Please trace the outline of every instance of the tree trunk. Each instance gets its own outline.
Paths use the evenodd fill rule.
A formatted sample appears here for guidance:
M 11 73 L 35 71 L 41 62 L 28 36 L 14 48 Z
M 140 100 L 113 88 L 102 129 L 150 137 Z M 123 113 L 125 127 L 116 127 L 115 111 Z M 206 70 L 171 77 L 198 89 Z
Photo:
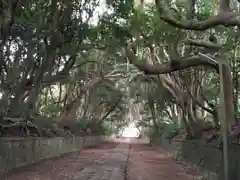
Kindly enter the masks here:
M 188 137 L 191 139 L 193 138 L 193 135 L 191 127 L 188 121 L 188 115 L 187 110 L 184 106 L 184 108 L 182 108 L 182 117 L 181 118 L 183 123 Z
M 55 119 L 56 122 L 60 124 L 59 125 L 63 127 L 63 126 L 67 126 L 71 124 L 69 123 L 76 121 L 77 117 L 76 114 L 79 107 L 79 103 L 81 102 L 77 101 L 72 104 L 70 109 L 66 109 L 62 112 L 60 116 L 56 118 Z

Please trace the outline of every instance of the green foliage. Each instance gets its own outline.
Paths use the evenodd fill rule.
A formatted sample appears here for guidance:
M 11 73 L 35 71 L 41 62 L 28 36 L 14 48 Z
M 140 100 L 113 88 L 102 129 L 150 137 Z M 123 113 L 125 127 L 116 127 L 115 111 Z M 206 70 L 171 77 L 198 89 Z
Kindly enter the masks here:
M 205 79 L 205 81 L 203 89 L 204 90 L 203 92 L 205 96 L 209 101 L 210 102 L 214 103 L 215 104 L 217 103 L 217 99 L 216 98 L 218 95 L 220 91 L 220 87 L 218 74 L 213 73 L 209 73 L 208 76 L 209 77 Z
M 162 130 L 162 135 L 167 136 L 168 136 L 177 132 L 180 130 L 179 126 L 176 122 L 178 121 L 173 121 L 170 123 L 165 123 Z
M 56 117 L 59 113 L 60 112 L 59 105 L 53 102 L 48 102 L 50 103 L 45 104 L 41 107 L 40 112 L 43 116 L 50 117 Z
M 108 136 L 112 136 L 110 135 L 116 134 L 116 128 L 114 128 L 111 124 L 111 123 L 104 121 L 101 126 L 101 127 L 103 134 L 103 135 Z
M 212 6 L 211 1 L 205 0 L 200 0 L 202 1 L 197 1 L 196 6 L 197 11 L 196 15 L 198 20 L 200 21 L 205 20 L 209 17 L 211 16 L 212 10 Z
M 39 113 L 44 116 L 48 118 L 52 118 L 57 116 L 57 114 L 58 116 L 61 110 L 61 107 L 59 103 L 57 103 L 58 99 L 58 97 L 56 96 L 52 96 L 52 93 L 50 91 L 46 90 L 43 92 L 46 93 L 41 95 L 39 99 L 38 104 L 40 108 L 39 109 Z M 47 93 L 49 94 L 46 94 Z
M 134 1 L 135 0 L 107 0 L 107 4 L 109 7 L 107 8 L 114 9 L 114 11 L 116 19 L 120 18 L 127 19 L 132 11 L 133 11 Z
M 128 64 L 124 49 L 127 42 L 139 37 L 137 44 L 139 59 L 147 60 L 151 56 L 148 52 L 150 45 L 158 50 L 156 54 L 165 64 L 169 58 L 165 53 L 173 44 L 180 55 L 189 56 L 203 49 L 198 47 L 192 48 L 182 41 L 186 38 L 206 40 L 209 35 L 209 31 L 201 32 L 185 31 L 168 24 L 158 17 L 166 15 L 166 8 L 170 9 L 175 19 L 183 20 L 189 12 L 189 0 L 173 1 L 174 0 L 160 1 L 155 5 L 148 5 L 142 9 L 134 6 L 134 0 L 107 0 L 107 11 L 101 16 L 96 24 L 89 23 L 98 2 L 98 0 L 80 1 L 72 0 L 59 2 L 55 1 L 37 0 L 39 1 L 30 1 L 19 6 L 19 11 L 15 13 L 3 12 L 11 14 L 1 26 L 6 30 L 10 32 L 12 23 L 22 26 L 15 37 L 14 33 L 0 33 L 4 36 L 1 45 L 3 50 L 2 55 L 3 60 L 1 78 L 1 94 L 0 113 L 4 114 L 13 108 L 17 104 L 14 110 L 6 115 L 10 116 L 20 109 L 16 116 L 22 116 L 23 111 L 19 105 L 30 107 L 29 105 L 37 103 L 33 113 L 28 114 L 40 113 L 47 120 L 40 120 L 35 123 L 52 129 L 55 123 L 49 120 L 63 114 L 74 113 L 69 110 L 67 105 L 76 102 L 80 103 L 76 109 L 77 120 L 71 119 L 71 129 L 75 132 L 83 131 L 90 127 L 99 126 L 107 136 L 119 131 L 128 124 L 125 116 L 132 104 L 137 104 L 142 118 L 138 126 L 146 126 L 149 130 L 150 136 L 154 138 L 179 129 L 177 121 L 169 119 L 168 111 L 173 103 L 179 105 L 167 86 L 159 76 L 141 74 L 136 67 Z M 219 54 L 223 54 L 230 59 L 237 62 L 231 66 L 238 72 L 238 63 L 236 58 L 239 54 L 237 40 L 234 35 L 235 29 L 221 27 L 214 28 L 224 46 Z M 219 93 L 219 75 L 204 69 L 205 73 L 203 80 L 197 87 L 205 98 L 204 101 L 212 102 L 216 106 Z M 212 14 L 212 2 L 207 0 L 198 0 L 195 6 L 195 20 L 204 20 Z M 182 77 L 176 73 L 170 73 L 166 75 L 184 91 L 183 84 L 191 81 L 191 77 Z M 91 87 L 85 87 L 97 78 L 102 79 Z M 236 77 L 235 92 L 238 92 L 238 85 L 239 77 Z M 27 81 L 32 81 L 28 88 L 24 87 Z M 156 59 L 153 63 L 160 63 Z M 53 84 L 58 87 L 53 88 Z M 10 0 L 7 4 L 11 5 Z
M 163 22 L 159 21 L 159 17 L 155 6 L 150 5 L 145 8 L 143 12 L 141 11 L 136 11 L 129 21 L 129 22 L 132 26 L 131 25 L 131 30 L 136 36 L 136 32 L 140 32 L 143 37 L 143 39 L 141 43 L 145 46 L 147 46 L 150 44 L 160 45 L 161 44 L 165 41 L 175 37 L 176 37 L 178 32 L 175 27 L 170 26 Z
M 79 133 L 85 131 L 88 127 L 88 126 L 90 123 L 91 122 L 87 119 L 82 118 L 80 119 L 79 119 L 75 121 L 73 121 L 73 122 L 70 127 L 70 128 L 72 132 Z
M 35 124 L 38 128 L 43 129 L 56 130 L 57 127 L 56 122 L 53 121 L 52 118 L 42 117 L 40 116 L 36 118 L 32 121 L 34 125 Z
M 171 121 L 167 123 L 165 122 L 163 122 L 160 126 L 156 128 L 157 127 L 153 127 L 149 129 L 149 136 L 152 142 L 155 142 L 159 140 L 159 138 L 163 137 L 168 138 L 170 138 L 177 134 L 180 130 L 179 126 L 176 122 L 176 121 L 169 120 Z M 162 121 L 164 121 L 163 119 Z

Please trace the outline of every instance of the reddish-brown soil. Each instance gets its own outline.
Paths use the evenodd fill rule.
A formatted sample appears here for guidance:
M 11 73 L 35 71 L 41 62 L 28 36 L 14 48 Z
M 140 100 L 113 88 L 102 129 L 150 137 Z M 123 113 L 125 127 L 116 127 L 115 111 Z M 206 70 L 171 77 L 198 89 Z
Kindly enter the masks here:
M 19 168 L 6 173 L 4 175 L 0 176 L 0 180 L 70 180 L 74 175 L 76 171 L 78 171 L 91 164 L 105 153 L 114 148 L 118 145 L 118 142 L 114 142 L 109 140 L 96 147 L 92 147 L 86 148 L 78 152 L 71 153 L 63 155 L 59 157 L 45 160 L 33 165 Z
M 178 180 L 192 180 L 193 178 L 193 174 L 188 173 L 187 169 L 181 165 L 176 163 L 164 150 L 160 149 L 157 150 L 152 147 L 149 146 L 146 141 L 139 140 L 135 140 L 135 142 L 132 142 L 130 149 L 129 156 L 128 167 L 127 180 Z

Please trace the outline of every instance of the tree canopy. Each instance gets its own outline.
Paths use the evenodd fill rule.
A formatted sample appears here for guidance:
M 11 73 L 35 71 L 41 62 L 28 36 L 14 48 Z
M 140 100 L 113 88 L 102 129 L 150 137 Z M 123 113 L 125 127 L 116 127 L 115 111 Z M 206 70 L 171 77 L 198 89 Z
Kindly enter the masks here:
M 183 129 L 187 137 L 195 137 L 202 136 L 202 132 L 208 128 L 218 131 L 221 123 L 221 117 L 218 112 L 220 84 L 218 59 L 222 60 L 230 64 L 231 72 L 222 83 L 226 86 L 232 81 L 234 85 L 228 87 L 229 98 L 227 104 L 234 103 L 234 119 L 228 119 L 235 128 L 238 117 L 239 95 L 239 42 L 240 26 L 239 11 L 240 3 L 236 0 L 156 0 L 151 2 L 127 0 L 109 0 L 105 1 L 95 0 L 42 0 L 38 1 L 30 0 L 16 0 L 12 1 L 2 0 L 0 15 L 0 126 L 1 136 L 14 135 L 28 135 L 42 136 L 59 135 L 60 131 L 83 134 L 110 132 L 120 131 L 129 121 L 128 114 L 131 114 L 138 127 L 142 127 L 150 136 L 168 131 Z M 98 14 L 99 8 L 102 13 Z

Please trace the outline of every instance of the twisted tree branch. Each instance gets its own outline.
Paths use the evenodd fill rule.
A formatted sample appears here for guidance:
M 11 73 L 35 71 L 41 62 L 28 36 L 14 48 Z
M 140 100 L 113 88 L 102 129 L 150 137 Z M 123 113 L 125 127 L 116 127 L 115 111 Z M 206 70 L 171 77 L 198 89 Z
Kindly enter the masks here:
M 185 39 L 185 43 L 192 46 L 197 46 L 206 48 L 211 49 L 215 51 L 217 51 L 221 49 L 222 47 L 220 44 L 212 43 L 213 42 L 201 41 L 191 39 L 187 39 L 186 41 Z
M 179 58 L 174 60 L 175 64 L 176 63 L 173 67 L 173 64 L 170 62 L 164 62 L 166 63 L 152 65 L 145 61 L 142 61 L 138 60 L 138 58 L 134 53 L 132 49 L 134 45 L 132 44 L 130 44 L 125 48 L 126 54 L 130 62 L 131 63 L 136 66 L 139 70 L 144 72 L 146 74 L 164 74 L 176 71 L 185 69 L 190 67 L 203 66 L 209 66 L 217 70 L 218 68 L 217 64 L 213 62 L 206 61 L 206 60 L 197 55 L 189 57 L 184 58 L 180 57 L 177 57 Z
M 240 24 L 240 18 L 239 20 L 240 13 L 238 12 L 231 12 L 229 6 L 229 0 L 221 0 L 220 2 L 220 6 L 218 14 L 200 22 L 193 19 L 193 18 L 189 20 L 178 21 L 172 14 L 170 9 L 164 4 L 163 0 L 155 0 L 156 5 L 158 9 L 158 11 L 160 15 L 160 19 L 164 21 L 173 26 L 183 29 L 201 31 L 212 28 L 219 25 L 230 26 L 239 26 Z

